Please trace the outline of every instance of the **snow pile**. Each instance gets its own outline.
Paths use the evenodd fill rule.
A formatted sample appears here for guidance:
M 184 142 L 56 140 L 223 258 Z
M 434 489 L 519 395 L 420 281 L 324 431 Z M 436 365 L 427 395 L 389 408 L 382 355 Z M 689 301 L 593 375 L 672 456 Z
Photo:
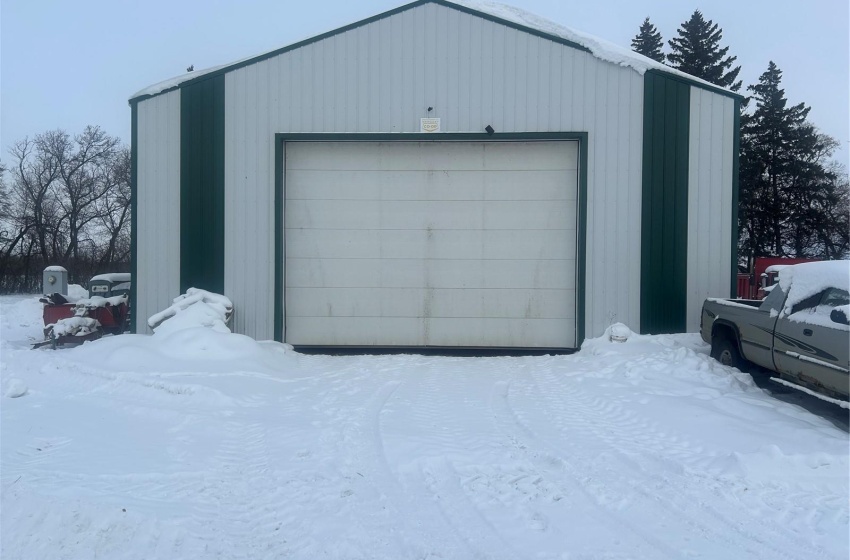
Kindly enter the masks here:
M 3 395 L 8 398 L 18 398 L 27 394 L 28 388 L 21 379 L 11 378 L 6 383 L 6 389 Z
M 54 293 L 62 298 L 58 302 L 67 303 L 76 303 L 81 300 L 88 298 L 89 294 L 87 290 L 81 286 L 76 284 L 68 284 L 68 293 L 64 294 Z M 47 300 L 52 294 L 45 294 L 42 299 Z
M 784 310 L 784 315 L 790 315 L 793 307 L 804 300 L 830 287 L 835 287 L 850 292 L 850 261 L 830 261 L 803 263 L 787 267 L 781 272 L 779 282 L 780 287 L 787 295 Z
M 617 323 L 610 326 L 603 335 L 608 337 L 613 342 L 625 342 L 635 333 L 625 325 L 621 323 Z
M 226 325 L 232 315 L 233 307 L 228 297 L 192 287 L 184 294 L 174 299 L 173 305 L 149 318 L 148 323 L 154 330 L 154 335 L 124 335 L 106 338 L 68 352 L 69 359 L 82 362 L 96 361 L 117 371 L 128 372 L 144 372 L 154 368 L 160 372 L 202 371 L 206 374 L 248 369 L 259 372 L 278 372 L 289 363 L 292 346 L 275 342 L 259 342 L 247 336 L 232 333 Z
M 168 308 L 151 316 L 148 320 L 148 325 L 153 329 L 155 334 L 164 335 L 187 329 L 198 327 L 205 327 L 221 333 L 231 333 L 230 329 L 226 325 L 232 315 L 233 307 L 231 300 L 222 295 L 195 288 L 189 288 L 186 293 L 175 298 L 172 305 Z
M 120 282 L 131 282 L 131 273 L 106 273 L 104 274 L 96 275 L 90 279 L 90 282 L 101 281 L 106 281 L 111 283 Z
M 77 284 L 68 284 L 68 294 L 66 298 L 69 303 L 75 303 L 81 299 L 88 298 L 89 294 L 87 289 Z
M 99 296 L 93 296 L 89 298 L 82 298 L 76 301 L 76 306 L 88 308 L 96 308 L 112 306 L 118 306 L 127 303 L 129 299 L 127 295 L 120 295 L 106 298 Z
M 666 383 L 674 379 L 679 379 L 688 384 L 696 381 L 710 385 L 717 394 L 732 394 L 756 389 L 751 376 L 736 369 L 724 367 L 714 360 L 706 357 L 707 347 L 702 342 L 698 334 L 690 335 L 642 335 L 632 332 L 627 326 L 617 323 L 608 327 L 602 336 L 592 339 L 587 339 L 582 345 L 579 356 L 587 355 L 603 359 L 619 359 L 630 356 L 667 356 L 678 365 L 671 370 L 658 368 L 637 368 L 627 367 L 622 374 L 630 383 L 644 384 L 662 380 Z
M 195 327 L 166 332 L 157 332 L 153 336 L 128 334 L 104 338 L 67 351 L 68 360 L 81 363 L 96 363 L 113 371 L 145 373 L 152 370 L 161 373 L 177 373 L 196 372 L 200 375 L 222 374 L 237 371 L 261 372 L 265 374 L 278 374 L 290 367 L 294 356 L 290 345 L 269 341 L 257 341 L 244 335 L 218 331 L 205 327 Z
M 66 318 L 58 320 L 55 324 L 51 324 L 46 327 L 52 331 L 53 336 L 57 337 L 64 336 L 86 336 L 98 330 L 102 326 L 97 320 L 93 318 L 78 316 Z
M 781 274 L 781 271 L 788 267 L 794 265 L 780 264 L 775 264 L 777 265 L 772 265 L 766 268 L 765 271 L 767 274 L 776 272 Z

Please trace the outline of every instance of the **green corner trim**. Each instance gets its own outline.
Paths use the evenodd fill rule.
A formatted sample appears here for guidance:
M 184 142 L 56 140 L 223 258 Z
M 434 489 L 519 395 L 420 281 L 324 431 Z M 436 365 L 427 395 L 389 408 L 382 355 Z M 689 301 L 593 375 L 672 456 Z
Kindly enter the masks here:
M 274 322 L 274 340 L 284 342 L 284 311 L 283 307 L 284 295 L 284 265 L 285 253 L 283 229 L 284 228 L 283 217 L 285 194 L 284 175 L 283 175 L 285 164 L 283 160 L 285 152 L 284 147 L 285 143 L 280 134 L 275 136 L 275 172 L 274 203 L 274 260 L 274 296 L 273 300 Z
M 739 236 L 739 171 L 740 137 L 741 101 L 736 99 L 734 103 L 733 123 L 732 186 L 731 217 L 731 226 L 732 230 L 731 243 L 731 257 L 732 261 L 731 265 L 730 294 L 731 299 L 737 297 L 738 246 Z
M 462 141 L 485 142 L 514 141 L 542 141 L 551 140 L 578 141 L 579 153 L 576 266 L 576 338 L 575 349 L 580 348 L 585 338 L 586 284 L 587 193 L 588 132 L 527 132 L 523 133 L 507 133 L 491 135 L 480 133 L 291 133 L 279 133 L 275 135 L 275 200 L 274 205 L 275 217 L 274 314 L 274 339 L 283 343 L 285 333 L 284 310 L 285 272 L 284 265 L 285 253 L 284 220 L 285 182 L 284 168 L 285 148 L 286 142 L 308 141 L 313 142 L 369 141 L 378 142 L 397 141 L 420 142 L 439 142 Z
M 134 310 L 138 309 L 137 304 L 137 287 L 139 279 L 138 270 L 138 246 L 137 242 L 138 230 L 138 110 L 137 103 L 131 103 L 131 166 L 130 170 L 131 206 L 131 268 L 130 309 Z M 136 323 L 140 318 L 133 312 L 130 333 L 137 333 Z
M 217 293 L 224 293 L 224 119 L 225 115 L 224 98 L 224 75 L 190 85 L 181 89 L 180 142 L 180 290 L 182 294 L 190 287 L 202 288 Z
M 641 246 L 641 332 L 652 334 L 684 332 L 686 327 L 687 297 L 688 184 L 690 96 L 690 85 L 661 73 L 645 75 L 644 110 Z
M 576 314 L 577 318 L 576 347 L 580 349 L 585 339 L 586 288 L 587 215 L 588 211 L 587 205 L 588 195 L 588 133 L 578 133 L 579 147 L 579 172 L 577 226 L 577 252 L 576 256 L 577 278 L 577 287 Z

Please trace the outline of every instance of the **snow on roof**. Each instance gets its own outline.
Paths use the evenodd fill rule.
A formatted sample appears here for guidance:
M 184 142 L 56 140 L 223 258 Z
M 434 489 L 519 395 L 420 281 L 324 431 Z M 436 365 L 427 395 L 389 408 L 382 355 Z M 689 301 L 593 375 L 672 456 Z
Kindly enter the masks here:
M 448 2 L 510 22 L 549 35 L 555 36 L 580 45 L 588 49 L 597 58 L 622 66 L 630 67 L 642 75 L 648 70 L 658 70 L 700 83 L 710 88 L 722 90 L 734 95 L 739 95 L 734 92 L 665 65 L 629 49 L 592 35 L 577 31 L 519 8 L 504 4 L 488 1 L 460 0 L 446 0 Z
M 833 287 L 850 291 L 850 261 L 829 261 L 805 263 L 789 266 L 783 269 L 780 275 L 779 283 L 783 291 L 787 293 L 784 312 L 789 315 L 793 306 L 814 295 L 828 288 Z
M 435 3 L 449 6 L 453 5 L 466 10 L 475 12 L 547 35 L 556 37 L 576 44 L 589 50 L 593 56 L 611 63 L 631 68 L 642 75 L 648 70 L 655 70 L 674 75 L 705 86 L 713 90 L 722 91 L 735 96 L 739 94 L 665 65 L 631 50 L 595 36 L 574 30 L 532 13 L 509 5 L 488 1 L 460 0 L 430 0 Z M 183 74 L 152 85 L 137 92 L 131 96 L 131 100 L 141 97 L 152 96 L 177 87 L 185 82 L 256 59 L 263 58 L 281 49 L 277 49 L 229 63 Z M 413 7 L 424 2 L 418 1 L 407 6 Z M 291 47 L 308 40 L 292 43 Z M 405 9 L 405 5 L 391 12 Z
M 200 70 L 185 73 L 152 85 L 141 90 L 133 94 L 130 98 L 131 100 L 140 97 L 149 96 L 153 96 L 179 86 L 183 83 L 217 71 L 255 57 L 252 56 L 235 62 L 216 66 Z

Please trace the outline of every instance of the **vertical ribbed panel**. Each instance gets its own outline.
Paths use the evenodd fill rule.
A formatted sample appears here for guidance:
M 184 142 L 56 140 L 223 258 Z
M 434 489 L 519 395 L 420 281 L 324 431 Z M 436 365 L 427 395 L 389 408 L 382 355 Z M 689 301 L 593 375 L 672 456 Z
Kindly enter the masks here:
M 653 70 L 645 74 L 645 80 L 643 177 L 641 239 L 641 333 L 656 334 L 685 332 L 687 320 L 688 206 L 689 187 L 689 151 L 690 85 Z
M 274 133 L 419 133 L 419 117 L 441 117 L 442 132 L 482 132 L 488 124 L 498 132 L 585 132 L 589 133 L 586 325 L 587 337 L 597 336 L 613 321 L 622 321 L 637 330 L 640 316 L 640 217 L 643 78 L 633 70 L 604 62 L 588 53 L 444 6 L 427 3 L 225 74 L 225 293 L 233 299 L 237 312 L 234 330 L 259 338 L 272 338 L 274 321 L 271 299 L 274 281 Z
M 146 321 L 149 316 L 169 306 L 180 291 L 180 118 L 181 92 L 178 90 L 139 102 L 137 106 L 137 212 L 136 237 L 137 276 L 133 279 L 137 295 L 133 313 L 138 334 L 150 333 Z
M 689 180 L 687 293 L 687 332 L 698 332 L 702 304 L 706 297 L 725 297 L 729 290 L 730 268 L 732 264 L 732 216 L 731 211 L 733 182 L 733 123 L 734 99 L 692 87 L 690 103 Z
M 222 294 L 224 289 L 224 76 L 217 76 L 181 88 L 180 197 L 180 293 L 194 287 Z

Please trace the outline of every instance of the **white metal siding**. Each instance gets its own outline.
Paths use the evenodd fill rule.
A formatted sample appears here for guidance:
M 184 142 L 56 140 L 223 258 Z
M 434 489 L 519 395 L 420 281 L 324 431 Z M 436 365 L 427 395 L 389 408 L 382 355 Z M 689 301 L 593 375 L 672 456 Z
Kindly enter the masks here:
M 733 133 L 734 101 L 730 98 L 691 86 L 690 103 L 688 217 L 687 306 L 687 332 L 698 332 L 702 304 L 706 297 L 727 297 L 730 291 L 732 270 L 731 257 L 732 230 L 731 217 L 733 186 Z
M 345 345 L 575 347 L 575 288 L 577 161 L 576 142 L 461 142 L 292 142 L 286 146 L 286 341 L 294 344 Z
M 177 90 L 139 102 L 137 108 L 137 225 L 137 277 L 132 279 L 136 286 L 137 299 L 133 311 L 138 334 L 150 332 L 146 322 L 149 316 L 169 306 L 174 298 L 179 295 L 180 279 L 180 92 Z
M 640 239 L 643 78 L 634 70 L 601 61 L 587 53 L 440 5 L 426 4 L 226 74 L 225 185 L 226 196 L 225 291 L 238 309 L 235 330 L 259 338 L 273 337 L 272 299 L 274 268 L 274 134 L 317 132 L 419 132 L 419 117 L 441 117 L 443 132 L 481 132 L 488 123 L 498 132 L 564 131 L 589 133 L 586 323 L 586 336 L 597 336 L 614 320 L 639 328 Z

